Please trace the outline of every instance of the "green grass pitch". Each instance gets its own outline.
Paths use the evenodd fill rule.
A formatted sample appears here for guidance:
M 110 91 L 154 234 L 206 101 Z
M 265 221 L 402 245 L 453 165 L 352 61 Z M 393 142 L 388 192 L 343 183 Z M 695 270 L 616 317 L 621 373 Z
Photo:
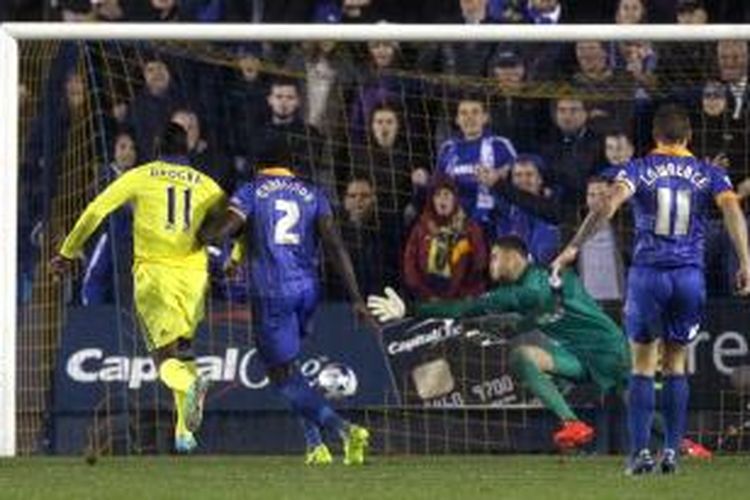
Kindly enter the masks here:
M 454 456 L 441 457 L 374 457 L 366 467 L 351 468 L 338 464 L 324 468 L 313 469 L 303 466 L 298 457 L 216 456 L 103 458 L 91 467 L 80 458 L 21 458 L 0 460 L 0 499 L 67 499 L 116 499 L 139 500 L 164 499 L 326 499 L 377 500 L 416 499 L 448 499 L 469 500 L 482 498 L 543 500 L 586 499 L 682 500 L 691 499 L 725 500 L 750 498 L 750 457 L 720 457 L 708 463 L 687 462 L 678 476 L 625 477 L 622 473 L 622 460 L 614 457 L 488 456 Z

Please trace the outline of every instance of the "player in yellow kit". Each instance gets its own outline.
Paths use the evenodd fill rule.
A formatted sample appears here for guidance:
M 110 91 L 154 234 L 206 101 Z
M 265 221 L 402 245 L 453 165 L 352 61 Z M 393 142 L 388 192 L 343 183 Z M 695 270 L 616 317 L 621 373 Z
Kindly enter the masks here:
M 88 239 L 107 215 L 126 203 L 130 203 L 133 209 L 134 245 L 133 279 L 136 309 L 148 348 L 157 363 L 160 379 L 173 391 L 177 413 L 175 433 L 175 447 L 178 452 L 191 452 L 197 445 L 193 433 L 200 427 L 204 399 L 207 389 L 207 380 L 197 374 L 192 349 L 192 340 L 197 326 L 204 316 L 204 301 L 208 283 L 208 258 L 206 248 L 198 242 L 197 233 L 205 218 L 215 210 L 223 209 L 225 194 L 211 178 L 187 165 L 187 140 L 185 131 L 178 124 L 169 123 L 161 139 L 159 159 L 129 170 L 110 185 L 88 205 L 65 240 L 57 256 L 51 260 L 51 269 L 59 275 L 68 270 Z

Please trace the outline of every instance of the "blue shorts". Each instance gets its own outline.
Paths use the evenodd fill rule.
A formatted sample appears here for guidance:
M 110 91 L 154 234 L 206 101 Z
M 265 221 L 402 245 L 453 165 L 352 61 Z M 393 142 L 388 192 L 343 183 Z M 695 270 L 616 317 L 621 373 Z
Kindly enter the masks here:
M 625 308 L 625 329 L 630 339 L 639 343 L 649 343 L 658 338 L 670 342 L 686 345 L 697 335 L 702 318 L 706 295 L 704 271 L 700 268 L 692 266 L 669 269 L 663 269 L 639 266 L 630 268 Z
M 311 330 L 313 317 L 318 298 L 318 290 L 305 290 L 292 296 L 282 297 L 252 297 L 253 329 L 259 355 L 268 368 L 287 363 L 296 359 L 300 352 L 302 341 Z

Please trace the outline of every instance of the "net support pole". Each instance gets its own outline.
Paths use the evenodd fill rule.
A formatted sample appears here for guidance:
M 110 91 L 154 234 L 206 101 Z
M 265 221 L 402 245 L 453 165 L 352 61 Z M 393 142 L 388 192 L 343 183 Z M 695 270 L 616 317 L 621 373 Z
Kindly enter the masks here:
M 1 174 L 0 183 L 0 456 L 12 456 L 16 454 L 16 348 L 17 234 L 18 150 L 19 58 L 17 41 L 0 25 L 0 170 Z

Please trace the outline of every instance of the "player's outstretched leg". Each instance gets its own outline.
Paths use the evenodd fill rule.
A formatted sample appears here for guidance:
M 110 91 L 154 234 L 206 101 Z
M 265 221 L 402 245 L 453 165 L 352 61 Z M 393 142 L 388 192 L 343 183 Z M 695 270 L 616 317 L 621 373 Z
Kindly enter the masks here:
M 585 371 L 578 359 L 570 353 L 559 347 L 547 350 L 535 345 L 522 345 L 514 349 L 510 354 L 509 361 L 511 370 L 524 386 L 543 402 L 546 408 L 554 412 L 562 422 L 562 426 L 553 436 L 554 441 L 557 446 L 564 449 L 579 447 L 591 441 L 594 436 L 594 429 L 582 421 L 578 417 L 566 402 L 555 383 L 551 380 L 550 375 L 558 375 L 575 380 L 584 377 Z
M 348 422 L 339 416 L 322 396 L 310 386 L 292 363 L 286 363 L 269 369 L 269 376 L 278 390 L 290 403 L 296 413 L 314 422 L 321 428 L 341 438 L 344 443 L 345 456 L 344 463 L 351 465 L 358 465 L 364 463 L 366 451 L 369 439 L 369 433 L 366 429 Z

